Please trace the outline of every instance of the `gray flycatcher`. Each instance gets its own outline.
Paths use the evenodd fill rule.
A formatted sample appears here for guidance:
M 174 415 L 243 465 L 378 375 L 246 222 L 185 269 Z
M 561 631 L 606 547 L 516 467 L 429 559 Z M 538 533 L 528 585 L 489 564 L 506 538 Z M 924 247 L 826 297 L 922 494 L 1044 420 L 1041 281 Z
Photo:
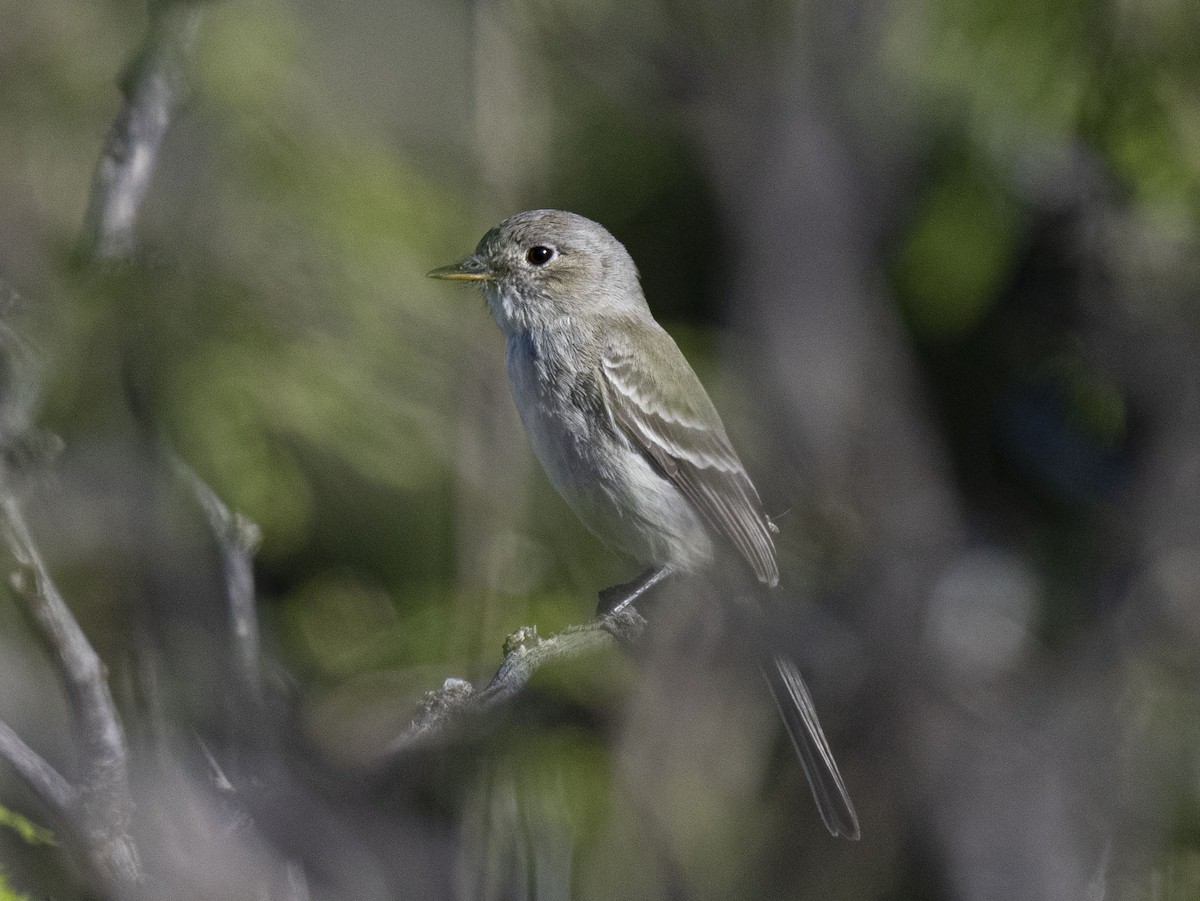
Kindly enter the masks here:
M 428 273 L 434 278 L 482 283 L 488 306 L 505 337 L 507 373 L 516 407 L 539 461 L 557 490 L 588 528 L 603 541 L 649 568 L 636 579 L 601 592 L 601 608 L 609 612 L 622 609 L 672 573 L 701 571 L 712 565 L 721 544 L 735 549 L 758 580 L 771 588 L 779 583 L 772 524 L 707 392 L 671 337 L 654 319 L 643 295 L 636 266 L 622 244 L 599 224 L 568 211 L 536 210 L 515 214 L 486 233 L 470 257 Z M 834 836 L 859 837 L 857 817 L 817 717 L 809 692 L 793 662 L 775 653 L 760 666 L 801 761 L 824 823 Z

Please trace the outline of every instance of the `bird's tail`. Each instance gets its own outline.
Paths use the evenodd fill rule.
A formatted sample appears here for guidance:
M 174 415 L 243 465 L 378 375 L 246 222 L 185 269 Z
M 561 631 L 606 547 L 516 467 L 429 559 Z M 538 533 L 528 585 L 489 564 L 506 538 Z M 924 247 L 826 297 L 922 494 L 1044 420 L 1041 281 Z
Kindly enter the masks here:
M 860 836 L 858 820 L 847 790 L 820 725 L 810 693 L 794 663 L 775 654 L 769 661 L 764 661 L 760 667 L 803 768 L 822 819 L 832 835 L 857 840 Z

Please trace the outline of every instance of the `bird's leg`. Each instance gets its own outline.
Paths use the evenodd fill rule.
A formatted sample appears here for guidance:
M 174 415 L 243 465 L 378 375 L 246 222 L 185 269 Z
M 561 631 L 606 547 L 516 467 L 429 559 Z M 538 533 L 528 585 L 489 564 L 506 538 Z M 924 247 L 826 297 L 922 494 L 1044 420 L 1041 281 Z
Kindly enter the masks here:
M 648 569 L 633 579 L 604 589 L 598 593 L 599 601 L 596 612 L 598 616 L 606 616 L 619 613 L 672 573 L 671 567 L 665 565 Z

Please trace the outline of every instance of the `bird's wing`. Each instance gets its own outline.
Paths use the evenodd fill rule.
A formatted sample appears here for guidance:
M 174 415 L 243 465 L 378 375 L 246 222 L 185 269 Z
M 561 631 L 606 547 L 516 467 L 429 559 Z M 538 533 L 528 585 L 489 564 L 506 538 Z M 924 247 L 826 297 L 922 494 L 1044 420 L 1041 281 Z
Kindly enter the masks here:
M 607 406 L 616 425 L 690 501 L 714 531 L 728 539 L 745 558 L 759 580 L 773 587 L 779 580 L 771 524 L 764 512 L 760 498 L 729 440 L 719 415 L 695 374 L 669 335 L 656 326 L 640 328 L 636 344 L 625 337 L 615 339 L 600 362 Z

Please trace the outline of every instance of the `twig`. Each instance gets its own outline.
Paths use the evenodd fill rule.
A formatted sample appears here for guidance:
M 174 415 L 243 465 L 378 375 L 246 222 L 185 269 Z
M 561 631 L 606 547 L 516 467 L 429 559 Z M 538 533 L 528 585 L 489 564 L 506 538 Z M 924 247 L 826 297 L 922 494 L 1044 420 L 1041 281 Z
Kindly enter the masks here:
M 7 728 L 0 733 L 4 756 L 49 805 L 66 814 L 101 891 L 117 897 L 131 894 L 142 881 L 141 865 L 129 829 L 134 805 L 129 780 L 128 751 L 121 722 L 106 680 L 106 670 L 55 585 L 29 531 L 21 506 L 10 490 L 0 500 L 5 540 L 22 570 L 15 579 L 16 587 L 47 645 L 70 704 L 79 771 L 73 788 Z M 142 49 L 119 81 L 126 100 L 109 132 L 95 172 L 77 252 L 82 264 L 132 258 L 136 220 L 157 163 L 159 149 L 173 116 L 186 97 L 186 67 L 199 22 L 200 4 L 191 0 L 150 0 L 150 23 Z
M 119 81 L 126 100 L 108 133 L 94 176 L 77 255 L 83 263 L 132 258 L 135 245 L 135 228 L 141 205 L 157 164 L 160 146 L 174 115 L 189 94 L 187 70 L 203 4 L 194 0 L 150 0 L 150 21 L 146 41 Z
M 503 662 L 484 688 L 477 690 L 467 680 L 448 678 L 440 689 L 426 693 L 411 724 L 390 747 L 391 752 L 400 752 L 435 739 L 462 726 L 515 697 L 539 669 L 549 664 L 584 657 L 623 643 L 637 642 L 644 629 L 646 620 L 631 605 L 620 612 L 568 628 L 545 639 L 539 637 L 534 626 L 522 627 L 505 639 Z
M 5 723 L 0 720 L 0 758 L 4 759 L 38 797 L 45 804 L 57 815 L 64 816 L 77 797 L 74 788 L 54 767 L 31 748 Z
M 261 529 L 247 518 L 231 511 L 207 483 L 183 460 L 172 454 L 175 468 L 203 509 L 219 545 L 223 572 L 225 580 L 231 627 L 241 676 L 251 699 L 257 705 L 262 701 L 261 646 L 257 616 L 253 567 L 253 556 L 261 540 Z
M 110 129 L 96 169 L 78 251 L 84 262 L 127 260 L 134 255 L 137 216 L 156 165 L 161 144 L 175 113 L 190 96 L 188 70 L 204 0 L 150 0 L 150 23 L 145 43 L 119 80 L 126 102 Z M 239 669 L 253 701 L 261 701 L 260 646 L 255 607 L 252 557 L 261 537 L 257 526 L 238 514 L 233 514 L 207 484 L 182 461 L 175 457 L 176 467 L 204 510 L 219 544 L 229 603 L 230 622 L 237 649 Z
M 140 882 L 141 868 L 129 831 L 133 807 L 128 775 L 128 752 L 121 724 L 106 679 L 105 668 L 62 598 L 32 538 L 19 503 L 12 495 L 0 499 L 4 537 L 21 570 L 13 579 L 19 595 L 44 638 L 71 708 L 79 762 L 79 772 L 75 794 L 79 831 L 92 867 L 108 887 L 123 887 Z M 57 807 L 63 793 L 57 790 L 44 799 Z

